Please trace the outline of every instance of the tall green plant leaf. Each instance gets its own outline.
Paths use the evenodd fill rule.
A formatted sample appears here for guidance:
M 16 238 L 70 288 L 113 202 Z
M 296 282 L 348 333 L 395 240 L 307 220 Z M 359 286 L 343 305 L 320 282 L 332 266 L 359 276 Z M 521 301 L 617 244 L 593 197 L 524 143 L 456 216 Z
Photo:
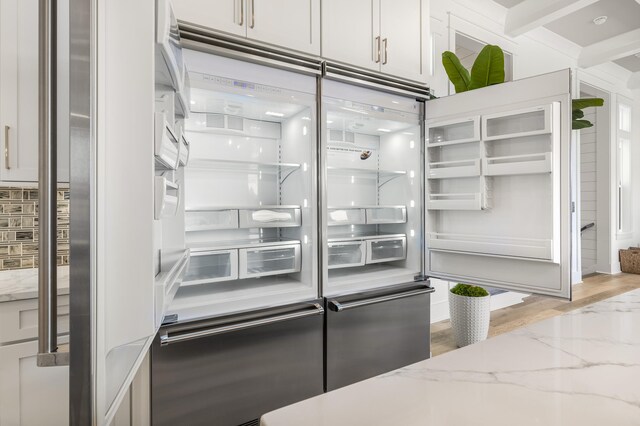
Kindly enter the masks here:
M 481 50 L 472 67 L 470 78 L 471 80 L 469 90 L 480 88 L 496 84 L 503 83 L 505 79 L 504 62 L 504 54 L 501 48 L 495 45 L 487 45 Z
M 470 76 L 468 70 L 462 66 L 459 59 L 453 52 L 445 51 L 442 55 L 442 61 L 446 72 L 451 82 L 453 83 L 456 93 L 460 93 L 469 90 Z
M 572 120 L 572 129 L 574 130 L 578 130 L 586 128 L 592 127 L 593 125 L 590 121 L 586 120 L 575 119 L 577 120 Z
M 604 99 L 600 98 L 582 98 L 578 99 L 572 99 L 572 110 L 580 110 L 589 107 L 599 107 L 604 105 Z
M 575 120 L 580 119 L 584 117 L 584 113 L 583 111 L 578 109 L 574 109 L 572 112 L 572 119 Z

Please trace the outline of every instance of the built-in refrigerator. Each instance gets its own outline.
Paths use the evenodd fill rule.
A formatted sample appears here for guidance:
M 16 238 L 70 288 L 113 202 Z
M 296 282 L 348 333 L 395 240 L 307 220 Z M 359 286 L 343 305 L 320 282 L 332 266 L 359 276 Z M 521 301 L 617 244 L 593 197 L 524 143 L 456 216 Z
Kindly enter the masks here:
M 322 88 L 322 165 L 323 293 L 326 311 L 325 350 L 325 390 L 332 390 L 430 357 L 430 278 L 570 298 L 571 207 L 570 174 L 571 167 L 570 72 L 566 70 L 439 99 L 421 101 L 421 94 L 396 83 L 344 77 L 345 71 L 327 66 Z
M 297 73 L 222 56 L 199 45 L 202 51 L 190 50 L 184 52 L 190 83 L 190 114 L 183 127 L 190 147 L 189 163 L 184 170 L 184 239 L 190 253 L 190 263 L 179 289 L 164 318 L 164 322 L 152 347 L 152 415 L 154 424 L 183 424 L 234 425 L 256 420 L 262 413 L 323 392 L 323 308 L 318 289 L 318 267 L 316 111 L 316 76 Z

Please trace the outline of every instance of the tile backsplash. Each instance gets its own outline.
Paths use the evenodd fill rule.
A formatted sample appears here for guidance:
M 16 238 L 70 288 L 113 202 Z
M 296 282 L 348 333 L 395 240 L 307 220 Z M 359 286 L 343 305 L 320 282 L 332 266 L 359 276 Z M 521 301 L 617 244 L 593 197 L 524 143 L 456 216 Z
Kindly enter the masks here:
M 8 187 L 0 187 L 0 271 L 4 270 L 38 268 L 38 190 L 34 188 Z M 69 189 L 59 189 L 57 195 L 57 215 L 58 219 L 57 258 L 58 265 L 69 265 Z

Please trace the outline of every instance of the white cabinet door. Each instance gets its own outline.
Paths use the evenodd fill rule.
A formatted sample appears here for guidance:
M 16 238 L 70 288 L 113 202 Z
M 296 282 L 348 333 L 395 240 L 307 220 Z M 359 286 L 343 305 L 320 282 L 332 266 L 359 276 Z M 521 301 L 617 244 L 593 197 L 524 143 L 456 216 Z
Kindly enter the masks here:
M 0 153 L 0 180 L 6 182 L 36 182 L 38 178 L 38 67 L 38 0 L 0 0 Z M 68 67 L 66 59 L 68 55 L 68 35 L 64 29 L 68 20 L 68 1 L 60 1 L 58 6 L 61 31 L 58 38 L 58 54 L 59 58 L 58 75 L 58 181 L 67 183 L 69 179 L 68 116 Z
M 242 36 L 246 36 L 246 25 L 247 17 L 246 0 L 172 0 L 173 9 L 178 20 L 229 33 Z
M 5 346 L 0 346 L 0 425 L 38 426 L 42 425 L 61 426 L 68 425 L 69 419 L 68 410 L 69 406 L 68 397 L 69 393 L 68 384 L 69 367 L 54 367 L 42 368 L 36 366 L 37 340 Z
M 381 71 L 388 74 L 422 82 L 426 82 L 427 70 L 429 32 L 428 27 L 429 17 L 427 8 L 428 0 L 405 0 L 401 2 L 390 0 L 380 0 L 380 10 L 381 62 Z
M 328 59 L 376 71 L 380 71 L 380 61 L 378 48 L 380 23 L 379 0 L 322 0 L 322 56 Z
M 320 55 L 320 0 L 247 0 L 247 38 L 284 47 L 316 55 Z
M 426 182 L 427 200 L 426 269 L 429 276 L 445 280 L 499 288 L 525 293 L 534 293 L 567 298 L 571 297 L 571 180 L 571 120 L 570 69 L 471 91 L 427 102 Z

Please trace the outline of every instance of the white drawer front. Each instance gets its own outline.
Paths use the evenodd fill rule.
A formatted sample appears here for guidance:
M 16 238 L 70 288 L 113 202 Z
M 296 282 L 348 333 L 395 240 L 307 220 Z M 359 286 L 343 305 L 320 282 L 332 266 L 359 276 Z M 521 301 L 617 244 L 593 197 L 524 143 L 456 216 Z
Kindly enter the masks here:
M 5 344 L 11 342 L 34 339 L 38 336 L 38 299 L 26 299 L 0 303 L 0 344 Z M 69 295 L 58 296 L 58 334 L 65 334 L 69 332 Z

